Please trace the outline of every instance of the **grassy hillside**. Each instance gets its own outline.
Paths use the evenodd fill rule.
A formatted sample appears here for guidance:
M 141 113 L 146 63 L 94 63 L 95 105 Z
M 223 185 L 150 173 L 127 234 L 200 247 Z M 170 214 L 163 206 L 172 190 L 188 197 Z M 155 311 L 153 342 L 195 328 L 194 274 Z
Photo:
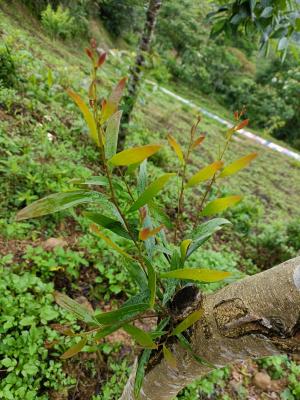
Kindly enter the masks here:
M 101 172 L 96 149 L 89 139 L 82 117 L 66 94 L 65 89 L 70 86 L 85 97 L 89 78 L 89 62 L 84 52 L 85 40 L 64 42 L 51 40 L 42 29 L 39 21 L 18 3 L 0 3 L 0 21 L 1 55 L 12 59 L 16 70 L 13 83 L 0 85 L 0 231 L 1 314 L 0 375 L 0 399 L 87 399 L 100 400 L 117 399 L 128 374 L 128 367 L 134 355 L 130 339 L 121 334 L 100 343 L 98 353 L 92 353 L 92 348 L 63 364 L 58 356 L 69 347 L 72 339 L 65 339 L 49 326 L 54 323 L 69 323 L 76 331 L 80 328 L 70 315 L 60 310 L 53 302 L 52 293 L 54 289 L 66 292 L 91 306 L 109 310 L 118 302 L 126 300 L 128 293 L 134 293 L 136 289 L 125 273 L 122 259 L 108 251 L 104 245 L 89 234 L 87 224 L 77 211 L 65 212 L 28 222 L 18 223 L 13 219 L 18 209 L 47 194 L 72 187 L 71 178 L 88 178 Z M 250 273 L 296 254 L 298 243 L 295 238 L 299 233 L 293 224 L 300 216 L 300 164 L 277 153 L 260 147 L 247 140 L 236 136 L 227 155 L 226 162 L 256 150 L 260 154 L 250 168 L 231 178 L 218 189 L 223 193 L 238 193 L 245 197 L 244 202 L 226 215 L 233 220 L 234 228 L 207 245 L 197 257 L 197 262 L 208 268 L 219 267 L 233 271 L 240 270 Z M 300 390 L 297 382 L 300 372 L 295 361 L 286 357 L 268 360 L 242 368 L 220 370 L 180 394 L 181 400 L 214 395 L 216 399 L 248 399 L 250 393 L 262 399 L 260 389 L 249 387 L 249 374 L 261 369 L 268 371 L 273 378 L 281 378 L 283 383 L 274 393 L 277 399 L 284 390 L 288 399 L 297 399 Z M 192 110 L 145 83 L 142 88 L 128 137 L 128 145 L 154 141 L 166 143 L 166 133 L 172 133 L 184 147 L 187 142 L 188 133 L 196 115 Z M 109 49 L 108 60 L 100 74 L 101 91 L 105 94 L 127 72 L 134 53 L 121 42 L 116 44 L 95 19 L 92 23 L 92 32 L 101 47 Z M 214 159 L 224 139 L 224 128 L 208 118 L 203 118 L 200 129 L 206 133 L 206 139 L 193 159 L 190 174 Z M 167 146 L 151 162 L 151 174 L 173 170 L 177 167 L 174 156 Z M 177 186 L 169 188 L 160 200 L 174 205 L 177 194 Z M 63 239 L 62 246 L 50 250 L 44 242 L 51 237 Z M 192 208 L 200 193 L 195 191 L 189 194 L 189 202 Z M 238 375 L 239 392 L 229 384 Z M 201 105 L 205 100 L 191 93 L 191 97 Z M 207 289 L 212 290 L 219 286 L 215 284 Z M 274 232 L 279 240 L 274 242 Z

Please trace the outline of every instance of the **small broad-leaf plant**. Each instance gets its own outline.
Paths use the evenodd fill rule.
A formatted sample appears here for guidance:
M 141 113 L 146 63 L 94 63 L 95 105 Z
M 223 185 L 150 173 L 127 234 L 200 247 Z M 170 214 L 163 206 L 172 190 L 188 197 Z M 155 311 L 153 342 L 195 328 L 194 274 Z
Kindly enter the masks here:
M 177 362 L 170 345 L 176 340 L 200 362 L 206 362 L 193 354 L 185 331 L 202 316 L 201 302 L 190 308 L 184 306 L 184 301 L 197 287 L 190 282 L 210 283 L 226 279 L 231 275 L 227 272 L 200 268 L 192 268 L 188 266 L 189 257 L 214 233 L 230 222 L 223 218 L 208 218 L 223 211 L 239 202 L 242 198 L 238 195 L 209 199 L 214 183 L 234 174 L 249 164 L 256 157 L 256 153 L 249 154 L 225 166 L 223 159 L 234 133 L 247 125 L 248 120 L 241 120 L 242 112 L 234 113 L 236 124 L 227 131 L 224 149 L 220 150 L 218 159 L 191 176 L 188 168 L 191 155 L 205 141 L 205 135 L 197 133 L 200 116 L 190 130 L 188 147 L 185 152 L 171 134 L 166 138 L 178 159 L 178 171 L 164 174 L 151 182 L 147 174 L 147 159 L 162 149 L 162 144 L 152 143 L 142 146 L 129 148 L 117 153 L 118 134 L 122 112 L 118 108 L 126 82 L 125 78 L 120 80 L 107 99 L 99 102 L 97 90 L 97 71 L 104 64 L 106 53 L 98 54 L 93 46 L 85 50 L 92 63 L 91 81 L 88 92 L 89 105 L 75 92 L 68 90 L 69 95 L 79 108 L 86 122 L 90 136 L 98 148 L 103 175 L 94 176 L 85 181 L 78 181 L 78 189 L 50 195 L 31 204 L 17 214 L 17 221 L 41 216 L 85 204 L 84 216 L 91 222 L 90 230 L 114 252 L 119 253 L 124 259 L 124 267 L 139 289 L 137 293 L 114 311 L 106 312 L 97 311 L 92 312 L 62 293 L 56 293 L 55 297 L 58 304 L 72 313 L 86 325 L 86 330 L 75 334 L 69 327 L 60 325 L 57 329 L 67 336 L 79 336 L 80 340 L 62 355 L 63 359 L 69 358 L 82 350 L 87 343 L 96 343 L 119 329 L 125 330 L 143 350 L 139 359 L 135 382 L 135 394 L 138 399 L 146 365 L 163 357 L 172 368 L 176 368 Z M 155 197 L 176 175 L 180 181 L 175 220 L 171 221 L 160 205 L 155 202 Z M 189 231 L 185 228 L 182 217 L 185 209 L 185 192 L 205 184 L 202 197 L 191 211 L 203 223 L 198 223 Z M 152 331 L 144 331 L 135 323 L 150 316 L 158 322 Z M 114 241 L 118 235 L 127 242 L 124 249 Z

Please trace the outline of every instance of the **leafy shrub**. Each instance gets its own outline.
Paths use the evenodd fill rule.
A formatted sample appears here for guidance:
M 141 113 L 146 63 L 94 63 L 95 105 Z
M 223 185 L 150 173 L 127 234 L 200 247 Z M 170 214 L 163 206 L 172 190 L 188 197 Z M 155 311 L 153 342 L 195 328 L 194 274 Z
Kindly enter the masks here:
M 1 293 L 0 304 L 1 311 L 0 324 L 0 335 L 1 339 L 0 346 L 0 362 L 2 378 L 0 384 L 0 397 L 9 400 L 45 400 L 49 398 L 40 390 L 44 388 L 58 390 L 73 383 L 72 379 L 67 378 L 62 369 L 62 363 L 55 359 L 58 355 L 57 348 L 51 351 L 51 356 L 45 345 L 45 341 L 52 342 L 58 339 L 58 334 L 49 327 L 49 323 L 64 320 L 69 323 L 74 320 L 53 304 L 53 284 L 42 283 L 41 279 L 28 272 L 21 274 L 13 273 L 10 268 L 0 267 L 0 289 Z
M 17 82 L 17 75 L 15 63 L 10 49 L 6 46 L 1 45 L 0 48 L 0 89 L 1 91 L 1 86 L 7 88 L 11 88 L 15 86 Z
M 47 7 L 41 14 L 41 18 L 42 24 L 45 29 L 50 35 L 51 37 L 56 39 L 59 38 L 63 39 L 67 39 L 73 36 L 75 32 L 76 28 L 75 19 L 71 15 L 69 9 L 64 9 L 60 4 L 55 11 L 49 3 Z
M 181 333 L 201 317 L 202 310 L 197 307 L 188 317 L 183 316 L 180 324 L 174 319 L 170 305 L 174 294 L 184 286 L 184 290 L 190 290 L 190 286 L 184 285 L 189 281 L 205 284 L 218 282 L 231 277 L 231 273 L 223 269 L 215 270 L 211 269 L 211 254 L 208 255 L 209 268 L 203 269 L 195 268 L 193 264 L 194 253 L 217 231 L 230 222 L 223 218 L 215 218 L 198 222 L 198 218 L 211 217 L 233 206 L 241 200 L 240 195 L 223 196 L 222 192 L 214 188 L 215 181 L 234 174 L 247 166 L 258 154 L 252 153 L 225 166 L 223 157 L 236 131 L 247 125 L 248 120 L 241 120 L 243 112 L 235 112 L 235 126 L 228 129 L 222 144 L 223 149 L 213 162 L 189 177 L 191 154 L 206 137 L 198 133 L 198 128 L 201 118 L 197 118 L 190 131 L 187 149 L 183 149 L 172 135 L 167 137 L 170 148 L 177 156 L 177 173 L 165 173 L 164 175 L 148 174 L 147 159 L 159 151 L 163 145 L 153 144 L 130 148 L 117 153 L 118 138 L 121 114 L 118 108 L 125 86 L 126 78 L 121 79 L 113 89 L 107 100 L 103 100 L 100 108 L 97 93 L 97 72 L 105 60 L 105 54 L 98 55 L 93 46 L 85 51 L 91 62 L 91 84 L 88 92 L 90 108 L 78 94 L 69 89 L 68 93 L 82 113 L 89 129 L 90 136 L 98 147 L 101 159 L 102 175 L 73 181 L 76 189 L 52 194 L 29 205 L 17 214 L 17 221 L 46 215 L 84 204 L 87 208 L 83 215 L 91 224 L 90 231 L 107 246 L 112 249 L 122 257 L 126 272 L 135 283 L 139 291 L 128 299 L 119 309 L 105 313 L 86 309 L 63 293 L 56 293 L 56 302 L 75 314 L 78 319 L 94 329 L 79 333 L 81 340 L 61 356 L 67 358 L 83 350 L 86 344 L 102 338 L 122 328 L 140 345 L 144 348 L 144 356 L 139 360 L 138 375 L 143 376 L 144 368 L 143 357 L 151 357 L 151 349 L 157 349 L 162 357 L 166 351 L 175 363 L 174 357 L 168 349 L 168 338 L 176 335 L 183 348 Z M 176 201 L 169 205 L 175 215 L 173 225 L 156 199 L 159 193 L 176 174 L 180 184 Z M 186 191 L 190 192 L 204 181 L 209 182 L 201 195 L 199 203 L 192 209 L 195 225 L 193 229 L 183 220 Z M 143 317 L 148 310 L 154 312 L 160 324 L 150 333 L 134 326 L 134 321 Z M 107 268 L 107 263 L 98 267 L 102 276 Z M 136 382 L 135 393 L 139 393 L 142 378 Z M 228 263 L 235 265 L 236 260 L 229 254 Z M 167 225 L 172 230 L 167 238 L 164 230 Z M 121 177 L 113 172 L 119 167 L 127 167 L 120 170 Z M 191 263 L 189 268 L 184 268 L 185 261 Z M 213 260 L 218 264 L 221 258 L 217 256 Z M 123 273 L 118 279 L 123 280 L 127 276 Z M 117 286 L 115 293 L 119 292 Z

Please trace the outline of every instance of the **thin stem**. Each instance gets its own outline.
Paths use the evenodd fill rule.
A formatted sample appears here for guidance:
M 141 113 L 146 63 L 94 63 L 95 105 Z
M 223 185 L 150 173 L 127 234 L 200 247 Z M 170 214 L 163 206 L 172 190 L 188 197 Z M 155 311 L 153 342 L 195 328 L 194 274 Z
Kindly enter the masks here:
M 196 130 L 201 119 L 199 116 L 196 122 L 193 126 L 192 125 L 189 144 L 187 152 L 185 157 L 184 158 L 184 164 L 182 174 L 181 188 L 178 200 L 178 207 L 175 225 L 174 240 L 176 243 L 177 239 L 177 233 L 180 226 L 180 220 L 183 214 L 184 208 L 184 196 L 185 182 L 187 167 L 189 160 L 190 155 L 192 148 L 193 143 Z
M 216 180 L 217 175 L 217 171 L 213 176 L 205 192 L 199 207 L 197 210 L 197 215 L 201 212 L 202 212 L 204 204 L 207 198 L 211 191 L 212 187 Z M 219 156 L 219 159 L 217 160 L 221 161 L 228 147 L 230 140 L 230 138 L 227 138 L 222 152 Z M 197 223 L 197 219 L 196 219 L 193 227 L 194 229 Z

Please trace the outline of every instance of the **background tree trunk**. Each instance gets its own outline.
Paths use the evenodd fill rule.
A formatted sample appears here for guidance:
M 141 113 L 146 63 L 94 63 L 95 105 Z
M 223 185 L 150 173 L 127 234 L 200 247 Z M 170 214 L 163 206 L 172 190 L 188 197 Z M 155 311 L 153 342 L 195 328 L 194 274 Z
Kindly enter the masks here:
M 300 256 L 269 270 L 233 283 L 213 294 L 204 296 L 202 304 L 204 315 L 189 331 L 189 340 L 195 354 L 203 358 L 216 367 L 222 367 L 235 361 L 283 353 L 300 353 Z M 213 368 L 206 365 L 201 365 L 188 353 L 176 343 L 169 346 L 177 360 L 177 368 L 173 369 L 162 359 L 150 370 L 146 372 L 140 398 L 144 400 L 170 400 L 184 387 L 198 378 L 207 374 Z M 134 400 L 133 391 L 134 377 L 130 377 L 120 400 Z
M 118 149 L 119 151 L 123 150 L 128 126 L 133 108 L 137 98 L 139 86 L 145 64 L 145 55 L 150 52 L 150 47 L 155 27 L 157 16 L 163 0 L 149 0 L 149 5 L 147 11 L 145 25 L 138 49 L 134 66 L 130 70 L 130 74 L 127 89 L 127 94 L 124 98 L 124 106 L 121 129 L 119 134 Z

